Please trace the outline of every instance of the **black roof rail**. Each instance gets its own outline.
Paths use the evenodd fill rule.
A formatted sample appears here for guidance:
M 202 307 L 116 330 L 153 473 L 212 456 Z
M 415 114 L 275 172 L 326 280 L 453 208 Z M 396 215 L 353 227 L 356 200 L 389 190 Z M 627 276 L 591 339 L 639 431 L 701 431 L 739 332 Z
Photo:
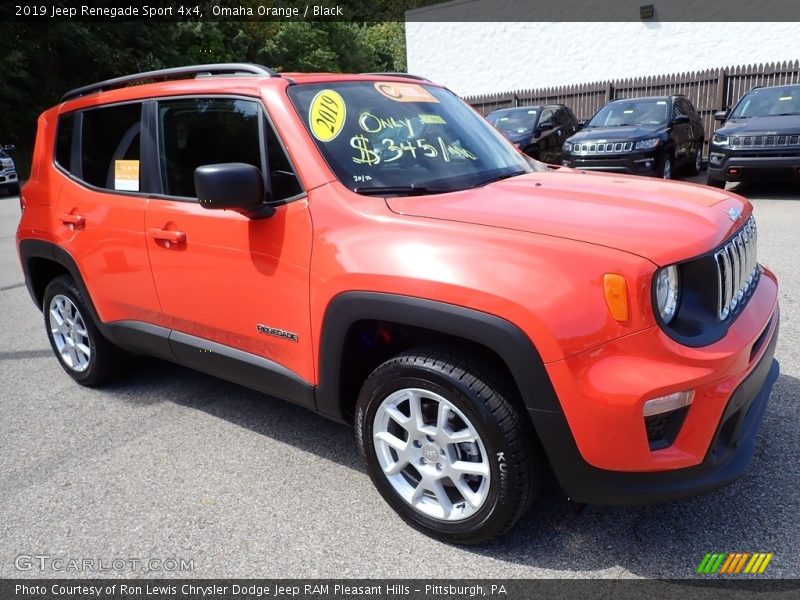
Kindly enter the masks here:
M 170 78 L 191 75 L 197 76 L 223 74 L 280 77 L 279 73 L 269 68 L 259 65 L 247 63 L 219 63 L 215 64 L 194 65 L 156 70 L 111 79 L 74 89 L 61 96 L 61 102 L 72 99 L 94 92 L 121 87 L 133 83 L 140 83 L 152 79 Z
M 430 81 L 424 77 L 402 72 L 368 72 L 366 73 L 360 73 L 361 75 L 374 76 L 389 76 L 405 78 L 413 79 L 423 81 Z

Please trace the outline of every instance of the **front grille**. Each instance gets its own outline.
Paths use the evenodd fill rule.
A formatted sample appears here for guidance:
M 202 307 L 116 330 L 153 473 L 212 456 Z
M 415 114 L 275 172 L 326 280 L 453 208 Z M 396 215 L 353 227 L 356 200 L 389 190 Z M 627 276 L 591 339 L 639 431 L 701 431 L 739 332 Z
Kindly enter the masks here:
M 579 154 L 583 155 L 588 154 L 595 154 L 627 152 L 631 151 L 633 147 L 633 142 L 610 142 L 606 143 L 591 143 L 573 144 L 572 154 Z
M 800 135 L 771 135 L 749 136 L 734 136 L 730 138 L 729 145 L 730 148 L 774 148 L 800 145 Z
M 719 250 L 714 255 L 717 269 L 718 295 L 718 320 L 723 321 L 743 307 L 756 286 L 759 273 L 756 254 L 757 240 L 757 232 L 755 219 L 751 216 L 743 228 L 735 235 Z

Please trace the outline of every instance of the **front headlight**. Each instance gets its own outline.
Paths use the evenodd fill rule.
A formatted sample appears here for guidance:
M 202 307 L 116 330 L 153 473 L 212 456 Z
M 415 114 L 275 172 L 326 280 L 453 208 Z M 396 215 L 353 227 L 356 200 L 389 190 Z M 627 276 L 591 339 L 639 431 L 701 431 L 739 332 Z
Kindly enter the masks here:
M 635 143 L 635 149 L 640 150 L 648 150 L 656 147 L 660 142 L 660 138 L 652 138 L 648 139 L 639 141 Z
M 572 150 L 572 143 L 568 142 L 565 142 L 563 146 L 563 151 L 567 152 L 571 152 Z
M 679 279 L 677 267 L 673 265 L 662 269 L 657 272 L 655 279 L 655 294 L 657 309 L 664 323 L 667 324 L 674 318 L 677 308 L 679 295 Z
M 716 145 L 728 145 L 729 141 L 729 137 L 717 134 L 715 134 L 712 139 L 712 143 Z

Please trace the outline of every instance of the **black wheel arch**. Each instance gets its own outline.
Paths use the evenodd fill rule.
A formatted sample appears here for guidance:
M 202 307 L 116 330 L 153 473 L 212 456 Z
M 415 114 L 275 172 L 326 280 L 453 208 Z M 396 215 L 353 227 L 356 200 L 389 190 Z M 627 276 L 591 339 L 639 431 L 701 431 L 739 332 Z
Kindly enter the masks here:
M 561 413 L 561 408 L 539 352 L 526 334 L 513 323 L 491 314 L 447 303 L 403 295 L 375 292 L 344 292 L 333 298 L 326 309 L 320 338 L 319 355 L 319 383 L 316 389 L 317 410 L 327 417 L 346 422 L 347 418 L 341 409 L 346 399 L 341 397 L 343 369 L 347 338 L 351 327 L 364 320 L 394 323 L 438 333 L 449 338 L 484 347 L 497 355 L 507 367 L 526 410 Z
M 70 275 L 83 297 L 91 314 L 92 319 L 103 334 L 108 336 L 108 330 L 100 319 L 87 288 L 83 277 L 73 257 L 64 249 L 53 243 L 42 240 L 26 239 L 19 242 L 18 250 L 26 286 L 34 303 L 41 311 L 45 289 L 50 280 L 59 275 L 66 274 Z

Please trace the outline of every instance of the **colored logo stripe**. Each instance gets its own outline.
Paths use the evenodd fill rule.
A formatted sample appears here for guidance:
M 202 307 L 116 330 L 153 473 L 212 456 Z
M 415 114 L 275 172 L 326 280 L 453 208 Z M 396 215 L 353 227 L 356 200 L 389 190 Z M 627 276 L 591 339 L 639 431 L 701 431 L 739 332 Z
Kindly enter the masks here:
M 741 573 L 750 574 L 763 574 L 774 555 L 773 553 L 706 553 L 696 570 L 697 574 L 737 574 Z

